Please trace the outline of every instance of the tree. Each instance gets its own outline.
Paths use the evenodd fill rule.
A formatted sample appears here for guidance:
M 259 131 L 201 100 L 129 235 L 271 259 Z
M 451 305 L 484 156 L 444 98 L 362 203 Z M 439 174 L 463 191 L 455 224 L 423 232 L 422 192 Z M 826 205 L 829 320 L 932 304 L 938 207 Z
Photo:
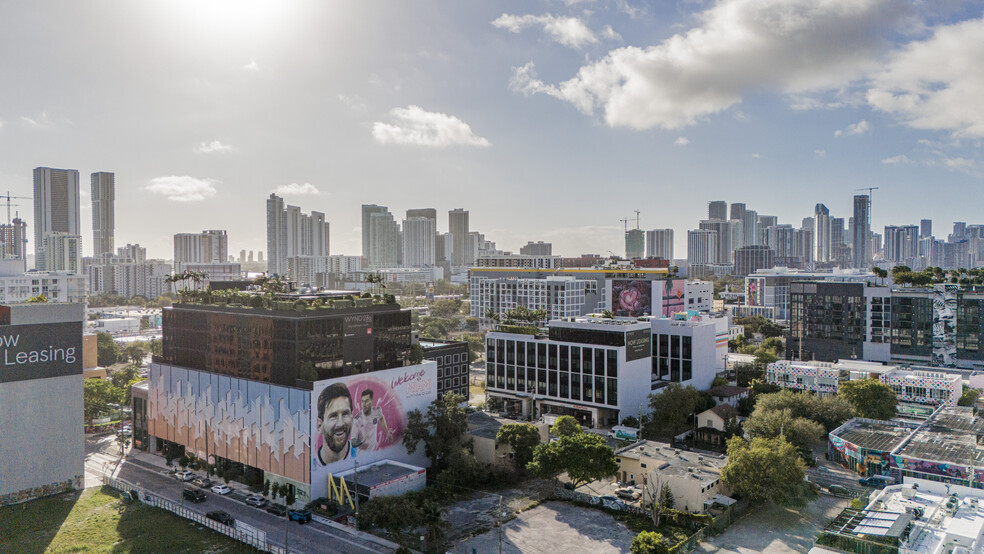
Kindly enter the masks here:
M 644 431 L 646 438 L 670 437 L 678 434 L 687 428 L 687 421 L 689 416 L 694 413 L 700 400 L 700 393 L 692 386 L 683 387 L 678 383 L 674 382 L 663 388 L 661 394 L 650 394 L 650 403 L 651 413 L 649 423 L 645 426 Z
M 664 515 L 673 508 L 675 501 L 674 495 L 669 487 L 663 480 L 660 472 L 651 472 L 650 477 L 646 483 L 645 487 L 643 507 L 647 509 L 655 526 L 660 526 Z
M 583 430 L 580 425 L 574 417 L 565 415 L 557 418 L 554 424 L 550 429 L 550 433 L 555 436 L 560 437 L 568 436 L 583 432 Z
M 113 386 L 119 389 L 123 389 L 125 387 L 132 381 L 138 377 L 139 369 L 137 366 L 131 365 L 124 368 L 114 371 L 110 379 Z
M 967 385 L 963 385 L 963 390 L 957 404 L 959 406 L 973 406 L 981 394 L 980 390 L 971 388 Z
M 633 554 L 668 554 L 670 551 L 664 540 L 663 535 L 657 532 L 647 531 L 642 531 L 634 538 L 630 546 L 630 552 Z
M 871 272 L 877 277 L 882 279 L 887 277 L 888 275 L 888 271 L 884 269 L 877 267 L 872 267 Z
M 463 449 L 472 450 L 472 440 L 464 441 L 463 436 L 468 427 L 467 414 L 460 405 L 465 401 L 464 396 L 448 392 L 431 403 L 425 416 L 418 410 L 409 411 L 407 425 L 403 435 L 403 445 L 411 455 L 415 452 L 419 443 L 423 440 L 425 454 L 431 459 L 433 472 L 438 475 L 446 468 L 450 457 Z
M 496 437 L 496 442 L 510 445 L 513 449 L 513 461 L 517 469 L 524 470 L 528 464 L 532 459 L 534 449 L 540 442 L 540 434 L 535 425 L 524 423 L 519 424 L 506 424 L 501 426 L 498 431 Z
M 782 338 L 775 336 L 767 338 L 763 341 L 761 346 L 766 349 L 770 350 L 777 355 L 785 351 L 785 345 Z
M 527 467 L 536 475 L 543 478 L 554 478 L 565 471 L 575 488 L 585 483 L 613 475 L 618 471 L 619 466 L 615 459 L 613 451 L 602 436 L 591 433 L 580 432 L 562 437 L 556 441 L 539 444 L 534 450 L 533 459 Z
M 119 361 L 127 361 L 136 364 L 141 364 L 150 351 L 149 346 L 146 342 L 140 342 L 138 341 L 129 343 L 120 350 Z
M 97 362 L 100 366 L 107 367 L 117 363 L 120 353 L 120 348 L 115 342 L 110 334 L 102 332 L 96 334 L 97 340 Z
M 821 424 L 802 417 L 794 417 L 790 409 L 776 410 L 767 410 L 759 405 L 743 425 L 744 431 L 751 438 L 766 438 L 783 437 L 790 443 L 799 448 L 812 449 L 825 435 L 825 429 Z
M 851 403 L 859 417 L 882 420 L 888 420 L 895 417 L 897 406 L 897 397 L 895 392 L 887 385 L 875 379 L 868 378 L 849 382 L 841 384 L 839 393 Z
M 451 318 L 459 313 L 463 302 L 459 299 L 439 299 L 434 302 L 430 309 L 430 316 L 444 318 Z
M 772 502 L 778 504 L 793 502 L 802 496 L 804 488 L 805 465 L 796 448 L 782 438 L 753 438 L 750 442 L 740 437 L 734 437 L 728 440 L 727 447 L 728 463 L 722 468 L 721 477 L 734 494 L 747 498 L 753 502 Z
M 156 356 L 162 356 L 162 339 L 152 339 L 148 345 L 151 355 Z
M 84 394 L 84 415 L 86 420 L 89 421 L 101 412 L 108 410 L 110 404 L 119 404 L 122 399 L 121 390 L 115 386 L 108 380 L 92 378 L 83 380 Z
M 774 392 L 765 392 L 776 389 L 774 385 L 756 381 L 753 385 L 754 405 L 756 410 L 769 411 L 789 410 L 793 418 L 804 418 L 820 423 L 829 432 L 851 417 L 854 411 L 853 406 L 844 398 L 840 396 L 833 396 L 821 397 L 805 392 L 785 389 Z
M 422 348 L 419 343 L 414 343 L 410 348 L 408 356 L 408 361 L 410 365 L 416 365 L 422 363 L 424 356 L 424 352 Z

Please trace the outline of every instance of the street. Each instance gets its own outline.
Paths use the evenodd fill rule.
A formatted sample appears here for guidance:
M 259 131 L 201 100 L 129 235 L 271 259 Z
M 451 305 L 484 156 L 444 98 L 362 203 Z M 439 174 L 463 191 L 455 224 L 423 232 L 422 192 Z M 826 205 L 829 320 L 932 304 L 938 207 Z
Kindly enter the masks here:
M 165 467 L 163 458 L 134 450 L 121 462 L 115 436 L 110 435 L 102 437 L 86 438 L 86 487 L 101 486 L 103 472 L 143 488 L 154 494 L 178 503 L 203 514 L 215 510 L 225 511 L 237 520 L 257 528 L 267 533 L 268 540 L 281 544 L 286 543 L 292 551 L 316 554 L 331 552 L 352 553 L 386 553 L 394 550 L 362 538 L 355 531 L 350 532 L 314 522 L 303 525 L 269 514 L 263 509 L 246 505 L 243 501 L 245 497 L 244 488 L 238 483 L 230 482 L 230 486 L 237 485 L 241 487 L 225 497 L 205 489 L 206 501 L 198 504 L 183 501 L 182 491 L 185 487 L 198 488 L 188 483 L 179 482 L 173 476 L 161 474 Z

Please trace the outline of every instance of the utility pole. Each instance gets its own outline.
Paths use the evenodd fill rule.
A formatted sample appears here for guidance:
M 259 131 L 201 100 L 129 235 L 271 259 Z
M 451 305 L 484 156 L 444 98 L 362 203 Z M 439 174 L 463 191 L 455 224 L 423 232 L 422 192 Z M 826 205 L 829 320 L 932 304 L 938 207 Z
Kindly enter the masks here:
M 499 495 L 499 501 L 497 510 L 498 530 L 498 554 L 502 554 L 502 503 L 503 499 L 502 495 Z

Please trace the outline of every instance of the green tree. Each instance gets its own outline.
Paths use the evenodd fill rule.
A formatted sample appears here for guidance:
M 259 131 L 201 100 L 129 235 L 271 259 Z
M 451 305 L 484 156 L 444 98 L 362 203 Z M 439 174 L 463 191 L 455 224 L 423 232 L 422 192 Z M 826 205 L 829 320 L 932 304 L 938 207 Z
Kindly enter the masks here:
M 674 382 L 663 388 L 661 393 L 649 395 L 651 412 L 649 421 L 644 428 L 643 432 L 646 438 L 663 438 L 675 436 L 688 428 L 687 420 L 695 411 L 700 401 L 700 393 L 692 386 L 683 387 L 678 383 Z
M 767 348 L 761 347 L 755 351 L 755 358 L 754 365 L 757 370 L 764 371 L 768 364 L 775 362 L 778 358 L 776 352 Z
M 790 409 L 774 410 L 765 410 L 759 405 L 743 425 L 744 432 L 751 438 L 766 438 L 783 437 L 790 443 L 799 448 L 812 449 L 826 434 L 824 428 L 821 424 L 802 417 L 794 417 Z
M 856 413 L 859 417 L 882 420 L 888 420 L 895 417 L 897 409 L 897 397 L 895 392 L 887 385 L 875 379 L 869 378 L 842 383 L 839 393 L 853 405 Z
M 120 355 L 120 348 L 115 342 L 110 334 L 102 332 L 96 334 L 97 340 L 97 362 L 100 366 L 107 367 L 117 363 Z
M 162 356 L 162 343 L 161 339 L 153 339 L 148 343 L 148 347 L 150 352 L 153 356 Z
M 403 445 L 411 455 L 415 452 L 419 443 L 423 440 L 425 454 L 431 459 L 433 472 L 438 475 L 447 467 L 450 457 L 463 449 L 471 451 L 474 445 L 471 440 L 465 441 L 463 437 L 468 428 L 467 413 L 461 405 L 465 400 L 463 396 L 449 392 L 431 403 L 425 416 L 418 409 L 408 413 L 407 425 L 403 435 Z
M 513 462 L 517 469 L 524 470 L 528 464 L 532 459 L 534 449 L 540 442 L 540 434 L 535 425 L 525 423 L 517 424 L 505 424 L 500 427 L 496 436 L 496 442 L 510 445 L 513 449 Z
M 728 462 L 722 469 L 721 477 L 733 493 L 746 498 L 753 502 L 772 502 L 778 504 L 786 504 L 801 498 L 804 488 L 805 465 L 796 448 L 782 438 L 754 438 L 749 442 L 740 437 L 733 437 L 728 442 L 727 448 Z
M 114 387 L 123 390 L 131 382 L 138 378 L 139 374 L 139 368 L 133 364 L 124 368 L 114 371 L 110 379 L 110 381 Z
M 634 538 L 630 546 L 630 552 L 633 554 L 667 554 L 670 552 L 669 548 L 666 544 L 663 535 L 657 532 L 647 531 L 642 531 Z
M 137 364 L 141 364 L 150 351 L 148 342 L 135 341 L 127 343 L 120 351 L 118 362 L 121 361 Z
M 424 356 L 424 352 L 422 348 L 419 343 L 414 343 L 410 348 L 408 356 L 408 360 L 409 364 L 414 365 L 422 363 Z
M 110 404 L 119 404 L 122 400 L 122 393 L 120 389 L 114 386 L 110 381 L 102 379 L 84 379 L 83 383 L 84 391 L 84 414 L 86 421 L 91 421 L 91 419 L 101 412 L 107 411 Z
M 967 385 L 963 385 L 963 390 L 958 402 L 957 406 L 973 406 L 981 394 L 980 390 L 971 388 Z
M 551 434 L 557 437 L 562 437 L 584 432 L 580 425 L 574 417 L 565 415 L 557 418 L 554 424 L 550 429 Z
M 818 422 L 829 432 L 851 417 L 854 411 L 853 406 L 844 397 L 836 396 L 819 397 L 810 393 L 799 391 L 786 390 L 762 394 L 756 394 L 755 406 L 756 410 L 770 412 L 774 411 L 789 410 L 793 418 L 804 418 Z M 753 390 L 767 390 L 775 386 L 762 383 L 758 388 L 753 387 Z
M 564 471 L 575 488 L 585 483 L 613 475 L 618 471 L 619 466 L 615 459 L 613 451 L 604 438 L 599 435 L 583 432 L 565 436 L 555 441 L 540 444 L 534 449 L 533 459 L 527 467 L 536 475 L 543 478 L 554 478 Z
M 458 299 L 439 299 L 434 302 L 430 309 L 430 313 L 433 317 L 450 318 L 459 314 L 462 305 L 462 301 Z

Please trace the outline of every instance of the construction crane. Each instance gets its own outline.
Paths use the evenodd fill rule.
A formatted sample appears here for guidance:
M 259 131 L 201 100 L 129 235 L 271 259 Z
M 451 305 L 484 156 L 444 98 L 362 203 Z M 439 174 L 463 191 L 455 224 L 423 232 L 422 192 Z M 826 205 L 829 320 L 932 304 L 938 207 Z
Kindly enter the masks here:
M 0 195 L 0 200 L 4 200 L 6 202 L 7 214 L 7 224 L 10 225 L 11 223 L 11 217 L 10 210 L 12 206 L 18 206 L 18 204 L 12 204 L 11 201 L 13 199 L 26 199 L 30 200 L 31 197 L 12 196 L 9 191 L 4 195 Z
M 640 210 L 637 209 L 633 211 L 636 215 L 636 229 L 640 229 Z
M 623 223 L 625 228 L 625 232 L 626 234 L 628 230 L 627 226 L 631 219 L 627 218 L 623 218 L 618 221 L 624 222 Z

